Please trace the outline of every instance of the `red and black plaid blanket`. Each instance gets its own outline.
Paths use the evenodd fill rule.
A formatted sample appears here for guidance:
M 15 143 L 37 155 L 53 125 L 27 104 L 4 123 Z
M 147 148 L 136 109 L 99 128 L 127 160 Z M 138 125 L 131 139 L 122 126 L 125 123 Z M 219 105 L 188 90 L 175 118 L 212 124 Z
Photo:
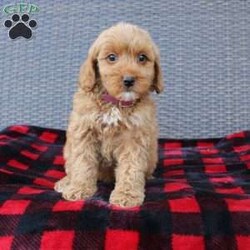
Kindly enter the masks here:
M 15 249 L 19 250 L 40 249 L 44 250 L 81 249 L 129 250 L 142 249 L 156 250 L 161 249 L 185 250 L 220 249 L 237 249 L 250 250 L 250 131 L 233 134 L 221 139 L 195 140 L 175 140 L 159 139 L 159 164 L 154 174 L 156 178 L 148 181 L 146 187 L 146 200 L 142 206 L 129 209 L 120 209 L 109 205 L 108 201 L 113 185 L 100 182 L 98 186 L 98 191 L 92 199 L 83 201 L 71 202 L 64 201 L 59 194 L 52 189 L 55 181 L 64 176 L 62 149 L 65 139 L 64 131 L 27 126 L 11 126 L 0 133 L 0 250 Z

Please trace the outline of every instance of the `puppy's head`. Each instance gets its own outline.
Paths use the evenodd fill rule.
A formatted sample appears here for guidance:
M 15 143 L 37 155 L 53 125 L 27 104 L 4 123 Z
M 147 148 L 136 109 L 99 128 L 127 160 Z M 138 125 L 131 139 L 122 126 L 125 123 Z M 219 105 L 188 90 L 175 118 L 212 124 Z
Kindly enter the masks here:
M 153 42 L 149 34 L 144 30 L 134 25 L 124 23 L 120 23 L 102 32 L 89 50 L 88 56 L 80 71 L 80 75 L 79 79 L 80 87 L 87 91 L 92 91 L 97 83 L 101 83 L 104 89 L 112 96 L 120 100 L 129 101 L 139 99 L 151 91 L 155 91 L 159 94 L 163 89 L 163 82 L 160 64 L 159 52 L 156 46 Z

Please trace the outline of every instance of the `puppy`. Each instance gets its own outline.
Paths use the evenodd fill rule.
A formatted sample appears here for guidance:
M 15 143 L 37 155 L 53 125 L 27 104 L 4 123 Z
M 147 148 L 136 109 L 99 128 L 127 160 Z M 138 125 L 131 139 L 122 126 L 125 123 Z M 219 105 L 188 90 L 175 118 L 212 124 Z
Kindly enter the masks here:
M 97 181 L 115 181 L 115 187 L 110 196 L 110 203 L 124 207 L 138 206 L 143 203 L 145 195 L 145 180 L 150 178 L 156 166 L 157 160 L 157 140 L 158 132 L 156 118 L 156 109 L 153 101 L 150 96 L 150 92 L 155 91 L 159 93 L 163 91 L 163 83 L 158 49 L 146 31 L 134 25 L 126 23 L 120 23 L 102 32 L 90 48 L 85 62 L 80 69 L 79 86 L 73 101 L 73 110 L 71 114 L 66 137 L 66 143 L 64 149 L 66 176 L 55 184 L 55 190 L 61 193 L 66 200 L 76 200 L 89 198 L 94 195 L 97 190 Z

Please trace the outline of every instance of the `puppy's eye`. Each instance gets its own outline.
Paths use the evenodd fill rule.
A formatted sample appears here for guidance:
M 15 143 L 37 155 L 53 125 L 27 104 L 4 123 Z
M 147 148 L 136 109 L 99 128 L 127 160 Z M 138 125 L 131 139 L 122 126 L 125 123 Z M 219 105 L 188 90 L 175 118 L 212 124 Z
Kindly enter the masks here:
M 118 58 L 117 55 L 113 54 L 111 54 L 107 56 L 107 60 L 110 62 L 114 62 L 117 61 Z
M 147 56 L 143 54 L 139 54 L 137 58 L 138 62 L 143 63 L 145 63 L 147 60 L 148 62 L 148 60 Z

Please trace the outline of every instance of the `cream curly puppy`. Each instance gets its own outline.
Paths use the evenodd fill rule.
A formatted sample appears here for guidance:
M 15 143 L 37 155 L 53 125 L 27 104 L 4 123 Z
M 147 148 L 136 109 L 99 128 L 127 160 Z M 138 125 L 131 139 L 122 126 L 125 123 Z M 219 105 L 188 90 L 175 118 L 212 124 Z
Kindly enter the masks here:
M 115 187 L 110 196 L 110 203 L 124 207 L 142 205 L 145 195 L 145 180 L 151 176 L 156 166 L 157 160 L 157 140 L 158 132 L 156 118 L 156 109 L 153 101 L 150 96 L 150 92 L 155 91 L 159 94 L 163 89 L 163 83 L 158 49 L 146 31 L 134 25 L 126 23 L 120 23 L 102 32 L 90 48 L 85 62 L 80 69 L 79 86 L 73 101 L 73 107 L 67 132 L 67 138 L 64 150 L 66 176 L 55 184 L 55 190 L 61 193 L 66 200 L 76 200 L 89 198 L 94 195 L 97 189 L 97 180 L 110 181 L 115 180 Z

